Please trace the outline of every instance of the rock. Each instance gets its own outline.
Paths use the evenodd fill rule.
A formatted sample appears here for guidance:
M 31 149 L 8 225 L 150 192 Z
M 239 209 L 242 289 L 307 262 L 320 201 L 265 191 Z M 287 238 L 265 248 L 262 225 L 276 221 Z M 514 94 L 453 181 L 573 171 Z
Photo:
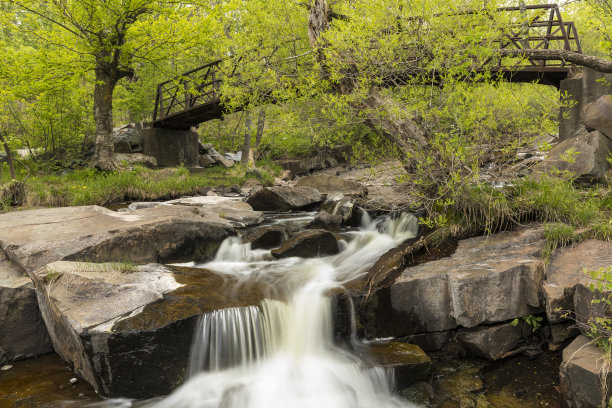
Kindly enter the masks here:
M 305 209 L 321 202 L 322 198 L 321 193 L 316 189 L 308 187 L 296 187 L 276 186 L 274 187 L 266 187 L 256 192 L 249 197 L 247 201 L 255 210 L 262 211 L 289 211 Z
M 280 248 L 272 250 L 272 255 L 278 258 L 295 257 L 313 257 L 337 254 L 339 250 L 337 239 L 331 232 L 323 230 L 308 230 L 295 235 L 285 241 Z
M 266 225 L 247 231 L 243 239 L 246 242 L 251 243 L 251 249 L 271 249 L 280 247 L 288 235 L 286 230 L 283 226 L 275 225 Z
M 413 335 L 408 338 L 409 342 L 417 345 L 427 352 L 440 350 L 448 343 L 451 338 L 451 331 L 445 331 L 443 332 L 437 332 L 417 334 Z
M 597 130 L 612 139 L 612 95 L 603 95 L 593 102 L 586 104 L 581 113 L 581 120 L 588 130 Z
M 367 354 L 375 365 L 389 370 L 393 370 L 395 377 L 396 387 L 402 388 L 417 381 L 425 379 L 429 373 L 432 364 L 431 360 L 419 346 L 412 344 L 402 342 L 392 341 L 393 342 L 375 343 L 368 343 L 366 350 Z
M 609 299 L 612 295 L 612 290 L 608 289 L 598 290 L 590 290 L 596 288 L 597 282 L 585 276 L 580 279 L 575 288 L 574 297 L 574 309 L 576 317 L 576 321 L 580 324 L 583 333 L 588 334 L 587 328 L 589 325 L 600 326 L 596 319 L 602 318 L 605 319 L 612 319 L 612 306 L 607 303 L 604 299 Z
M 209 167 L 215 164 L 216 163 L 214 159 L 209 155 L 207 154 L 202 154 L 199 159 L 199 163 L 201 167 Z
M 377 288 L 389 280 L 394 278 L 399 275 L 406 265 L 406 259 L 411 255 L 424 247 L 424 241 L 417 238 L 411 238 L 384 253 L 370 268 L 368 271 L 368 277 L 370 282 L 372 283 L 372 287 Z
M 196 208 L 173 205 L 120 213 L 96 206 L 55 208 L 13 212 L 0 215 L 0 247 L 12 262 L 28 272 L 54 261 L 61 260 L 88 259 L 94 261 L 105 261 L 128 260 L 136 262 L 174 262 L 211 258 L 222 241 L 235 233 L 229 221 Z
M 569 339 L 573 338 L 579 335 L 580 333 L 574 322 L 561 322 L 563 323 L 554 324 L 550 325 L 551 341 L 554 344 L 560 344 L 564 342 Z
M 338 192 L 333 192 L 328 194 L 321 208 L 322 209 L 334 215 L 339 214 L 342 218 L 342 222 L 346 224 L 349 223 L 353 215 L 353 212 L 355 200 L 351 197 L 345 197 L 342 193 Z
M 114 149 L 115 153 L 132 153 L 132 149 L 142 145 L 142 137 L 141 133 L 142 127 L 142 123 L 132 123 L 114 128 L 111 133 L 111 137 L 114 145 Z
M 231 160 L 224 157 L 220 154 L 213 148 L 212 148 L 208 150 L 208 155 L 216 162 L 214 163 L 219 163 L 224 166 L 224 167 L 229 168 L 233 167 L 234 163 L 235 162 Z
M 54 351 L 39 309 L 35 291 L 31 279 L 21 273 L 8 262 L 0 251 L 0 367 L 8 362 L 33 356 L 48 353 Z
M 322 174 L 320 175 L 306 176 L 298 179 L 296 183 L 297 186 L 305 186 L 314 188 L 323 193 L 340 192 L 345 195 L 362 196 L 368 195 L 368 188 L 354 181 L 331 175 L 326 175 Z
M 230 197 L 210 196 L 206 196 L 188 197 L 169 201 L 165 203 L 169 205 L 192 206 L 198 207 L 208 214 L 215 214 L 219 217 L 233 222 L 241 224 L 240 227 L 250 226 L 259 224 L 263 222 L 265 218 L 262 212 L 256 211 L 247 203 L 238 197 Z
M 546 305 L 547 318 L 549 322 L 556 323 L 566 320 L 560 316 L 574 309 L 574 297 L 575 287 L 584 276 L 583 269 L 594 270 L 603 267 L 612 265 L 612 243 L 595 240 L 588 240 L 571 247 L 565 247 L 558 250 L 552 257 L 546 272 L 546 280 L 543 286 L 543 292 Z
M 581 408 L 598 408 L 606 405 L 612 388 L 612 376 L 608 367 L 605 373 L 608 393 L 602 398 L 601 376 L 605 358 L 602 352 L 584 336 L 579 336 L 567 347 L 563 351 L 563 361 L 560 366 L 560 370 L 561 390 L 567 406 Z
M 536 226 L 488 236 L 478 237 L 460 241 L 455 252 L 451 256 L 406 268 L 391 286 L 377 290 L 365 306 L 364 321 L 369 337 L 398 337 L 418 333 L 445 331 L 462 326 L 466 328 L 506 321 L 543 311 L 543 304 L 540 298 L 540 290 L 544 275 L 544 264 L 540 255 L 545 246 L 542 229 Z
M 522 339 L 522 335 L 523 329 L 521 324 L 513 325 L 510 323 L 500 325 L 478 328 L 474 330 L 464 330 L 459 332 L 456 337 L 459 342 L 463 347 L 476 356 L 491 360 L 497 360 L 504 357 L 505 354 L 515 349 Z
M 131 166 L 136 165 L 140 165 L 145 167 L 152 168 L 157 167 L 157 161 L 154 157 L 139 153 L 127 154 L 119 153 L 115 155 L 116 160 L 120 162 L 127 162 Z
M 331 231 L 338 231 L 342 222 L 342 217 L 339 215 L 332 215 L 325 211 L 321 211 L 316 214 L 315 218 L 307 224 L 306 228 L 321 229 L 325 229 Z
M 283 171 L 280 177 L 282 181 L 290 181 L 293 179 L 293 175 L 291 171 L 289 170 L 283 170 Z
M 213 190 L 211 190 L 206 193 L 206 196 L 211 197 L 216 197 L 219 195 Z
M 184 377 L 195 326 L 199 315 L 221 308 L 259 304 L 261 298 L 245 288 L 235 295 L 239 298 L 229 301 L 224 287 L 235 282 L 203 270 L 170 269 L 157 263 L 137 266 L 121 263 L 55 262 L 32 273 L 43 315 L 56 351 L 63 359 L 71 364 L 75 373 L 90 383 L 99 394 L 105 397 L 146 398 L 171 392 Z
M 243 192 L 241 188 L 237 185 L 233 185 L 231 186 L 223 187 L 221 190 L 221 195 L 225 197 L 239 197 L 243 195 Z
M 147 208 L 153 208 L 169 204 L 167 204 L 163 202 L 132 202 L 134 203 L 130 203 L 127 207 L 129 211 L 134 211 Z
M 325 168 L 334 167 L 338 163 L 335 157 L 319 155 L 311 158 L 280 160 L 275 161 L 276 164 L 280 165 L 283 169 L 291 171 L 293 175 L 304 175 L 316 170 L 320 170 Z
M 569 172 L 579 180 L 588 182 L 604 180 L 607 172 L 610 168 L 610 166 L 606 159 L 608 155 L 612 150 L 612 141 L 598 131 L 594 131 L 587 134 L 574 137 L 563 141 L 549 151 L 548 157 L 541 163 L 534 168 L 541 172 L 546 172 L 565 171 Z

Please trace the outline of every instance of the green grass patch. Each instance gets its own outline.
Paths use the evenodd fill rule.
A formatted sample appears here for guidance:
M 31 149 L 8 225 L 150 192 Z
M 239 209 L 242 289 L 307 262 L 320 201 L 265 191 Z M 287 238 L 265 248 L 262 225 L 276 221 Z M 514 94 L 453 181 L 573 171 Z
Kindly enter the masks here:
M 258 173 L 247 171 L 246 167 L 239 164 L 230 169 L 215 167 L 207 169 L 202 173 L 191 174 L 187 168 L 182 168 L 153 170 L 142 167 L 135 167 L 131 169 L 108 172 L 101 172 L 89 168 L 75 171 L 66 175 L 39 175 L 30 177 L 25 186 L 25 197 L 21 208 L 90 205 L 108 205 L 130 201 L 155 201 L 176 198 L 181 196 L 197 194 L 204 187 L 241 185 L 250 178 L 257 179 L 265 185 L 270 185 L 279 171 L 277 167 L 264 164 L 257 169 Z

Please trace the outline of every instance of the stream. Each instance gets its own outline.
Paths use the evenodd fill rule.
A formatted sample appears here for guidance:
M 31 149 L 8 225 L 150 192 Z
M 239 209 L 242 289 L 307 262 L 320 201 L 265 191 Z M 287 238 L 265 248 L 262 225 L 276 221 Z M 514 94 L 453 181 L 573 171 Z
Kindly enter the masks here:
M 426 406 L 419 403 L 414 390 L 404 391 L 402 396 L 394 391 L 393 374 L 363 360 L 350 350 L 359 348 L 362 343 L 353 331 L 350 341 L 353 347 L 340 347 L 334 339 L 331 292 L 344 290 L 346 284 L 364 276 L 371 265 L 384 253 L 405 240 L 417 236 L 418 222 L 412 215 L 404 214 L 395 219 L 388 218 L 370 219 L 366 213 L 359 229 L 342 233 L 340 252 L 336 255 L 308 259 L 296 257 L 275 259 L 268 250 L 253 250 L 238 237 L 232 237 L 223 242 L 213 261 L 204 264 L 188 263 L 175 266 L 201 269 L 232 278 L 237 284 L 234 290 L 255 286 L 263 292 L 265 298 L 259 305 L 221 309 L 203 314 L 198 321 L 184 382 L 170 396 L 146 401 L 135 401 L 120 399 L 100 401 L 82 388 L 77 392 L 55 393 L 45 406 L 56 407 L 129 407 L 168 408 L 381 408 Z M 309 214 L 278 219 L 274 222 L 296 222 L 303 227 L 313 216 Z M 468 364 L 464 372 L 474 377 L 474 366 Z M 454 406 L 441 402 L 439 406 Z M 0 377 L 0 390 L 4 384 Z M 78 387 L 85 385 L 82 379 Z M 7 405 L 13 407 L 31 405 Z

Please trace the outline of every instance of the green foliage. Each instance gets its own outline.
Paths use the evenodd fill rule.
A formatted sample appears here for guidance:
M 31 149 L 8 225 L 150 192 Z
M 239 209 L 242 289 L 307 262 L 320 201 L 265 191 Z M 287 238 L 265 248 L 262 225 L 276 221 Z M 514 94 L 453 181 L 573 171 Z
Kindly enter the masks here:
M 605 315 L 592 317 L 586 322 L 587 330 L 587 334 L 593 341 L 604 353 L 609 359 L 612 355 L 612 318 Z M 593 305 L 602 303 L 606 306 L 606 310 L 612 303 L 612 271 L 612 267 L 600 268 L 596 270 L 584 271 L 585 275 L 593 280 L 589 286 L 590 290 L 603 296 L 592 301 Z
M 540 316 L 537 316 L 529 315 L 518 319 L 514 319 L 511 323 L 512 326 L 517 326 L 521 319 L 524 323 L 531 327 L 532 331 L 532 333 L 536 332 L 542 325 L 543 320 L 544 322 L 544 317 Z
M 31 177 L 26 184 L 25 198 L 23 203 L 23 207 L 54 206 L 94 205 L 106 205 L 134 200 L 159 200 L 175 198 L 188 194 L 196 194 L 202 187 L 211 186 L 227 186 L 244 183 L 248 178 L 257 178 L 255 174 L 248 173 L 245 167 L 238 165 L 231 169 L 216 167 L 208 169 L 205 173 L 197 174 L 190 174 L 187 168 L 155 170 L 151 170 L 141 167 L 136 167 L 130 170 L 107 172 L 103 173 L 93 169 L 78 170 L 63 176 L 53 175 Z M 269 169 L 262 165 L 260 170 L 262 183 L 267 184 L 271 183 L 278 171 L 276 167 Z

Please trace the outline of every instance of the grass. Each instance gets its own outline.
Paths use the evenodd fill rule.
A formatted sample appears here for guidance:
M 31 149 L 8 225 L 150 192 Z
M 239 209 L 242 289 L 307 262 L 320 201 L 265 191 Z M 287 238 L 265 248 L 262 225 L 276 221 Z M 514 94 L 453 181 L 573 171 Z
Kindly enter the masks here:
M 279 168 L 268 163 L 264 163 L 258 168 L 260 175 L 247 171 L 246 166 L 236 165 L 230 169 L 215 167 L 207 169 L 202 173 L 192 174 L 185 168 L 152 170 L 142 167 L 103 173 L 89 168 L 75 171 L 67 175 L 41 174 L 30 177 L 25 185 L 25 194 L 21 208 L 90 205 L 108 205 L 130 201 L 153 201 L 171 199 L 186 195 L 197 194 L 202 187 L 241 185 L 249 178 L 259 179 L 265 185 L 271 185 L 275 175 L 279 173 Z M 4 205 L 5 210 L 11 209 Z

